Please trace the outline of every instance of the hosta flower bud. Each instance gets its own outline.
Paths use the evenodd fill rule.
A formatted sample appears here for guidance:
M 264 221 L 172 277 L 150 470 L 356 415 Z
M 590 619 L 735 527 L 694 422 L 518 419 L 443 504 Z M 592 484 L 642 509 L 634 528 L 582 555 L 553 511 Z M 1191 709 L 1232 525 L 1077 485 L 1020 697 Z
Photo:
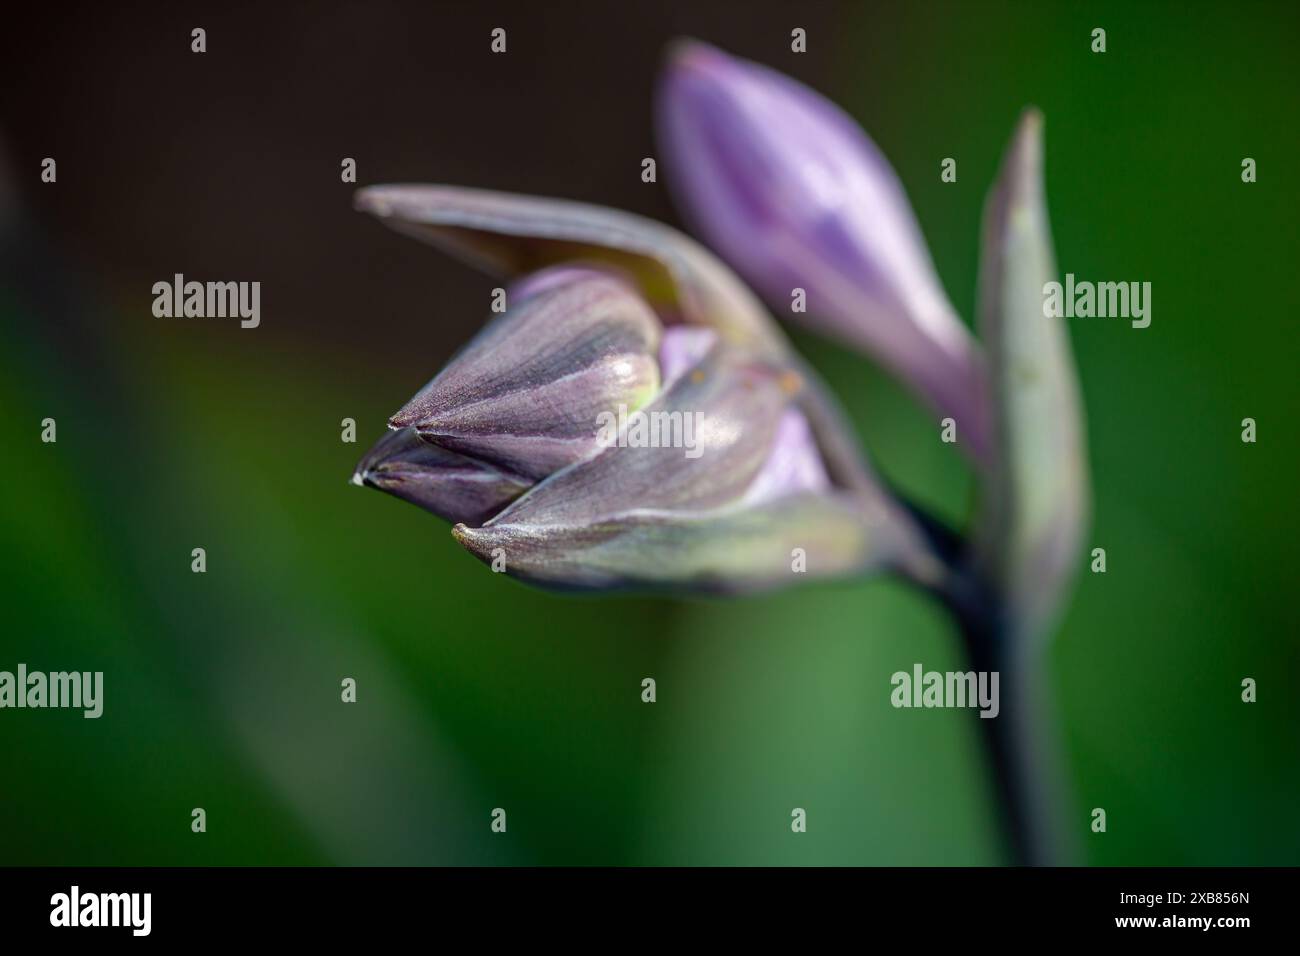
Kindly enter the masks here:
M 883 155 L 855 122 L 831 102 L 787 76 L 696 42 L 678 43 L 661 80 L 658 105 L 659 135 L 668 155 L 667 176 L 691 224 L 782 314 L 808 319 L 823 329 L 871 353 L 920 393 L 936 411 L 959 422 L 959 445 L 981 460 L 987 447 L 984 388 L 978 349 L 946 297 L 903 189 Z M 790 311 L 795 288 L 806 290 L 806 314 Z
M 578 203 L 439 186 L 378 186 L 361 190 L 356 204 L 400 231 L 444 247 L 511 279 L 507 310 L 390 421 L 403 439 L 386 438 L 368 458 L 384 458 L 391 470 L 436 480 L 436 469 L 415 468 L 429 457 L 413 439 L 486 469 L 481 482 L 512 501 L 490 517 L 456 518 L 455 536 L 471 551 L 507 572 L 552 588 L 648 587 L 743 590 L 820 577 L 890 567 L 931 588 L 944 573 L 912 515 L 879 485 L 830 396 L 785 341 L 750 291 L 711 253 L 667 226 L 624 213 Z M 454 509 L 429 491 L 382 482 L 378 467 L 363 469 L 363 480 L 448 516 Z

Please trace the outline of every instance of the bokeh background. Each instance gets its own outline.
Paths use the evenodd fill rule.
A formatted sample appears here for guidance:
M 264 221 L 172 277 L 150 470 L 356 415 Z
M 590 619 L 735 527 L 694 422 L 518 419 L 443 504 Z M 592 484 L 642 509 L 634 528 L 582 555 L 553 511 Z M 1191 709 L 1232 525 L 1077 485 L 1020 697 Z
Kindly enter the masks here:
M 346 481 L 385 421 L 480 324 L 494 282 L 353 212 L 339 160 L 356 157 L 360 182 L 453 182 L 603 202 L 676 223 L 663 162 L 658 185 L 640 182 L 640 158 L 654 154 L 651 90 L 665 43 L 692 34 L 795 75 L 842 103 L 872 134 L 903 178 L 953 303 L 972 316 L 981 203 L 1020 108 L 1034 102 L 1047 116 L 1047 185 L 1060 267 L 1086 279 L 1152 281 L 1152 327 L 1095 319 L 1070 324 L 1086 399 L 1096 490 L 1092 545 L 1107 548 L 1108 573 L 1083 575 L 1050 655 L 1082 848 L 1092 865 L 1300 863 L 1300 704 L 1297 700 L 1297 191 L 1298 21 L 1294 4 L 1096 3 L 707 4 L 662 0 L 651 4 L 530 4 L 28 5 L 0 35 L 4 185 L 0 201 L 0 594 L 0 668 L 104 670 L 106 714 L 96 722 L 69 711 L 0 711 L 0 864 L 990 864 L 1006 860 L 972 714 L 891 709 L 889 675 L 918 661 L 941 671 L 962 666 L 949 620 L 921 596 L 890 580 L 818 585 L 742 601 L 550 596 L 485 572 L 432 516 Z M 955 523 L 969 518 L 972 477 L 920 408 L 869 361 L 797 331 L 794 339 L 841 395 L 883 473 Z M 179 272 L 196 279 L 261 280 L 263 324 L 153 318 L 151 284 Z M 487 52 L 493 26 L 508 28 L 508 55 Z M 1087 832 L 1092 806 L 1108 810 L 1108 833 Z M 508 810 L 509 833 L 489 833 L 491 808 Z M 358 703 L 339 703 L 342 677 L 357 678 Z M 207 809 L 208 833 L 190 833 L 190 808 Z M 340 443 L 342 418 L 358 420 L 358 445 Z M 790 833 L 793 806 L 808 809 L 808 833 Z M 207 548 L 208 573 L 190 573 L 190 550 Z M 1244 416 L 1258 419 L 1258 444 L 1239 441 Z M 189 52 L 192 27 L 207 29 L 208 53 Z M 790 53 L 792 27 L 808 30 L 808 53 Z M 39 182 L 44 156 L 58 159 L 57 184 Z M 958 182 L 941 184 L 939 162 L 958 159 Z M 658 703 L 640 703 L 644 676 L 657 678 Z M 39 442 L 44 417 L 57 419 L 58 444 Z M 1258 160 L 1258 183 L 1240 182 L 1244 156 Z M 1239 700 L 1245 676 L 1259 682 L 1258 703 Z M 1095 26 L 1108 30 L 1108 52 L 1089 51 Z

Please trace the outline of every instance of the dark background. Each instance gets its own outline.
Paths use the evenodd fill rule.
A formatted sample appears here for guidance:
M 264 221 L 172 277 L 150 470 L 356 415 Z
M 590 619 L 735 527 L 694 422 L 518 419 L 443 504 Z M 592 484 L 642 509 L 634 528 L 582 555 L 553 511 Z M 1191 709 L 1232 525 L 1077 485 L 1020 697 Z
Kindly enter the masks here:
M 106 714 L 95 722 L 68 711 L 0 712 L 0 863 L 989 863 L 1004 859 L 973 723 L 965 712 L 892 710 L 888 676 L 917 662 L 945 671 L 960 661 L 949 623 L 938 610 L 892 581 L 829 584 L 738 602 L 554 597 L 485 574 L 434 518 L 345 482 L 385 421 L 481 323 L 493 282 L 352 212 L 339 161 L 354 156 L 360 182 L 448 182 L 585 199 L 675 222 L 662 156 L 657 185 L 640 182 L 640 158 L 656 154 L 650 119 L 654 78 L 671 37 L 693 35 L 806 80 L 856 115 L 890 158 L 909 192 L 953 303 L 971 317 L 981 202 L 1020 108 L 1034 102 L 1047 116 L 1047 187 L 1061 273 L 1153 283 L 1153 326 L 1079 319 L 1071 326 L 1089 417 L 1096 514 L 1090 546 L 1108 549 L 1108 574 L 1084 576 L 1052 650 L 1053 673 L 1086 860 L 1111 864 L 1295 863 L 1300 858 L 1295 487 L 1297 20 L 1293 5 L 1129 4 L 668 4 L 48 4 L 11 15 L 0 39 L 3 243 L 0 256 L 0 447 L 7 449 L 0 514 L 0 668 L 105 670 Z M 972 479 L 917 405 L 869 361 L 797 332 L 795 338 L 843 399 L 883 472 L 955 523 L 968 518 Z M 189 278 L 262 281 L 262 326 L 153 318 L 151 285 L 179 271 Z M 1086 809 L 1107 808 L 1109 832 L 1088 834 Z M 790 834 L 790 807 L 809 809 L 809 833 Z M 488 813 L 508 809 L 509 835 L 489 834 Z M 358 704 L 339 704 L 341 677 L 358 679 Z M 343 416 L 358 420 L 359 445 L 338 441 Z M 190 548 L 207 548 L 208 574 L 190 574 Z M 659 703 L 639 703 L 642 677 L 657 677 Z M 1240 703 L 1242 677 L 1259 680 L 1259 703 Z M 508 54 L 488 52 L 494 26 L 508 29 Z M 39 443 L 43 417 L 58 419 L 58 444 Z M 958 158 L 958 183 L 940 183 L 939 161 Z M 1108 29 L 1108 53 L 1089 52 L 1092 27 Z M 39 182 L 42 157 L 58 159 L 57 184 Z M 808 30 L 808 54 L 790 53 L 792 27 Z M 1244 416 L 1259 421 L 1258 444 L 1238 440 Z M 1240 182 L 1241 157 L 1259 161 L 1259 182 Z M 208 833 L 189 832 L 194 806 L 208 810 Z M 207 29 L 207 53 L 190 53 L 192 27 Z

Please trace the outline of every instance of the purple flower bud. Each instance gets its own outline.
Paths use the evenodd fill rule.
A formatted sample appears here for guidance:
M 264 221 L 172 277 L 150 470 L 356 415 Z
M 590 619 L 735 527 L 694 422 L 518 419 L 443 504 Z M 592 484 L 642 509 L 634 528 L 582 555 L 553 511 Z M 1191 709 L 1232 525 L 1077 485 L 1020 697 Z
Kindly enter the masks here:
M 930 587 L 942 571 L 911 516 L 877 482 L 831 397 L 786 342 L 752 293 L 710 252 L 668 227 L 633 215 L 578 203 L 439 186 L 378 186 L 361 190 L 356 204 L 400 231 L 444 247 L 513 280 L 507 310 L 391 421 L 510 480 L 512 497 L 521 483 L 529 489 L 489 519 L 459 519 L 453 533 L 471 551 L 494 564 L 499 550 L 508 572 L 550 587 L 672 587 L 743 590 L 804 580 L 792 566 L 802 560 L 812 578 L 889 566 Z M 694 428 L 686 447 L 634 441 L 646 419 L 638 413 L 669 415 L 670 427 Z
M 729 56 L 698 41 L 677 44 L 660 83 L 658 106 L 659 135 L 669 157 L 668 176 L 686 214 L 699 231 L 783 316 L 791 313 L 793 289 L 806 290 L 806 317 L 821 329 L 871 353 L 913 388 L 939 413 L 957 420 L 959 444 L 980 461 L 988 449 L 983 370 L 977 347 L 947 299 L 903 189 L 883 155 L 850 116 L 809 88 L 771 69 Z

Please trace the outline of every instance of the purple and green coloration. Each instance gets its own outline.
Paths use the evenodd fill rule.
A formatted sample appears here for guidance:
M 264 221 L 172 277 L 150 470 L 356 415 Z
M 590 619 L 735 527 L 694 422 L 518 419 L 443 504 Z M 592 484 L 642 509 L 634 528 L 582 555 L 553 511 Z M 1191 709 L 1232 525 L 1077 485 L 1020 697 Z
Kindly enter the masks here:
M 866 133 L 838 107 L 791 78 L 696 42 L 676 44 L 660 81 L 657 112 L 664 170 L 689 221 L 719 255 L 664 224 L 601 206 L 450 186 L 390 185 L 359 190 L 355 205 L 400 232 L 421 239 L 508 280 L 507 308 L 388 421 L 391 429 L 359 463 L 353 480 L 405 499 L 451 522 L 454 538 L 485 562 L 503 555 L 506 573 L 551 589 L 747 592 L 821 578 L 893 572 L 938 597 L 959 620 L 974 667 L 1001 671 L 1010 702 L 997 720 L 983 721 L 1017 860 L 1039 862 L 1063 858 L 1058 800 L 1043 785 L 1053 761 L 1042 694 L 1043 650 L 1072 583 L 1088 518 L 1088 476 L 1082 406 L 1067 331 L 1042 311 L 1042 286 L 1056 275 L 1042 183 L 1042 118 L 1031 109 L 1021 119 L 985 208 L 976 339 L 957 315 L 941 284 L 900 181 Z M 945 530 L 879 480 L 828 391 L 774 324 L 768 306 L 861 350 L 895 374 L 939 418 L 950 418 L 981 485 L 969 535 Z M 598 439 L 598 417 L 619 407 L 648 412 L 700 412 L 707 423 L 698 457 L 669 448 L 613 446 Z M 789 310 L 795 288 L 806 292 L 807 313 Z M 791 572 L 795 548 L 806 553 L 806 574 Z

